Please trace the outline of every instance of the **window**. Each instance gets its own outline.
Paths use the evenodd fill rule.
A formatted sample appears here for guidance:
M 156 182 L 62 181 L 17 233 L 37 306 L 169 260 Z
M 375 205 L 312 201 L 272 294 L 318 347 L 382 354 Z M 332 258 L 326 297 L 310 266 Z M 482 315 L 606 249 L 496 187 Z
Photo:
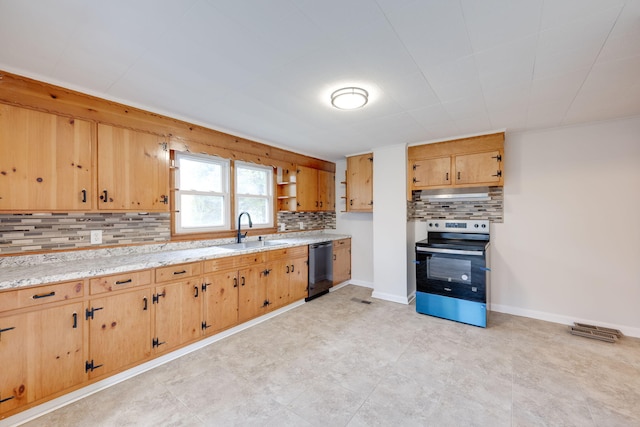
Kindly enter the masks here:
M 273 227 L 273 169 L 269 167 L 235 161 L 235 199 L 236 215 L 244 211 L 250 214 L 254 227 L 262 228 Z
M 229 170 L 229 161 L 217 157 L 176 152 L 175 158 L 176 170 L 175 178 L 176 188 L 175 199 L 177 212 L 175 216 L 175 233 L 218 231 L 230 230 Z

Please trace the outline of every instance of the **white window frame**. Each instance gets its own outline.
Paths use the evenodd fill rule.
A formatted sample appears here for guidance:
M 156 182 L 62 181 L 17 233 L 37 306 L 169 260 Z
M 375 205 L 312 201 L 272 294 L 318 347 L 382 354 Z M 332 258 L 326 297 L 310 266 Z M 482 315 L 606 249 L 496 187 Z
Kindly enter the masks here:
M 267 199 L 268 219 L 268 223 L 257 223 L 255 219 L 252 218 L 253 224 L 253 228 L 274 228 L 274 171 L 274 167 L 239 161 L 234 161 L 234 173 L 235 177 L 234 186 L 234 199 L 236 216 L 240 214 L 239 201 L 239 197 L 250 198 Z M 238 168 L 259 170 L 268 172 L 267 190 L 268 194 L 266 196 L 249 194 L 242 194 L 238 193 Z
M 175 175 L 175 183 L 176 187 L 175 196 L 175 221 L 174 226 L 176 234 L 199 233 L 231 230 L 230 213 L 231 202 L 230 199 L 230 160 L 214 156 L 189 153 L 176 151 L 174 159 L 176 168 Z M 221 196 L 223 198 L 224 214 L 223 225 L 214 227 L 181 227 L 181 195 Z M 199 191 L 187 189 L 182 189 L 180 185 L 180 159 L 185 159 L 207 163 L 216 164 L 222 166 L 222 192 L 204 191 Z

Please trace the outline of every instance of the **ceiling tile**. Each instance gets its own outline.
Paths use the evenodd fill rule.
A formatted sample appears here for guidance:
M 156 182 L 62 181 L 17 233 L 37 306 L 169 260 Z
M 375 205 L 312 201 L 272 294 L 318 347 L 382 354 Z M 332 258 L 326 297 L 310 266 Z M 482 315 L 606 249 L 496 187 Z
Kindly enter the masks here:
M 468 31 L 475 52 L 480 52 L 527 36 L 534 35 L 538 33 L 543 0 L 492 0 L 488 1 L 462 0 L 461 2 Z

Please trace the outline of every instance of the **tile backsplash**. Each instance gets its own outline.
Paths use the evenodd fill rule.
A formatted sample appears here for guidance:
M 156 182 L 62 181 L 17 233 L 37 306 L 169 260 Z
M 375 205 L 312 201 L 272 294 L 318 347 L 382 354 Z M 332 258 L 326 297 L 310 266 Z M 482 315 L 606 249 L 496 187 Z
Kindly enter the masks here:
M 489 187 L 489 193 L 490 200 L 484 201 L 447 201 L 431 202 L 420 199 L 421 191 L 414 191 L 412 194 L 412 201 L 408 202 L 407 211 L 409 221 L 426 221 L 430 219 L 456 219 L 487 220 L 497 223 L 504 222 L 503 187 Z
M 335 212 L 278 212 L 278 221 L 279 231 L 297 231 L 301 230 L 300 223 L 302 223 L 303 229 L 309 230 L 318 229 L 336 229 L 336 216 Z
M 96 249 L 105 246 L 132 244 L 169 242 L 171 238 L 170 233 L 170 213 L 151 213 L 145 214 L 127 213 L 35 213 L 33 214 L 0 214 L 0 255 L 35 252 L 68 250 L 82 248 Z M 334 212 L 278 212 L 278 224 L 284 224 L 282 231 L 301 231 L 300 222 L 303 222 L 303 230 L 336 229 L 336 217 Z M 92 230 L 102 230 L 102 244 L 94 245 L 90 244 L 90 234 Z
M 146 214 L 130 213 L 35 213 L 33 214 L 0 214 L 0 254 L 19 253 L 34 251 L 65 250 L 80 248 L 101 247 L 90 243 L 90 234 L 92 230 L 102 230 L 102 246 L 170 241 L 170 213 L 150 213 Z

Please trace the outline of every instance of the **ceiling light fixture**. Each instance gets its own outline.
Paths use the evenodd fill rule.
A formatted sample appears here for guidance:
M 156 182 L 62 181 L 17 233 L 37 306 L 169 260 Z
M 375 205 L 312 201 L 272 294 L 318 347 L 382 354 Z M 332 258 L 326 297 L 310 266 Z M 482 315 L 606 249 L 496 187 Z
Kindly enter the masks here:
M 353 87 L 347 87 L 334 91 L 331 95 L 331 102 L 333 106 L 339 109 L 347 110 L 360 108 L 367 104 L 369 95 L 367 91 L 361 88 Z

